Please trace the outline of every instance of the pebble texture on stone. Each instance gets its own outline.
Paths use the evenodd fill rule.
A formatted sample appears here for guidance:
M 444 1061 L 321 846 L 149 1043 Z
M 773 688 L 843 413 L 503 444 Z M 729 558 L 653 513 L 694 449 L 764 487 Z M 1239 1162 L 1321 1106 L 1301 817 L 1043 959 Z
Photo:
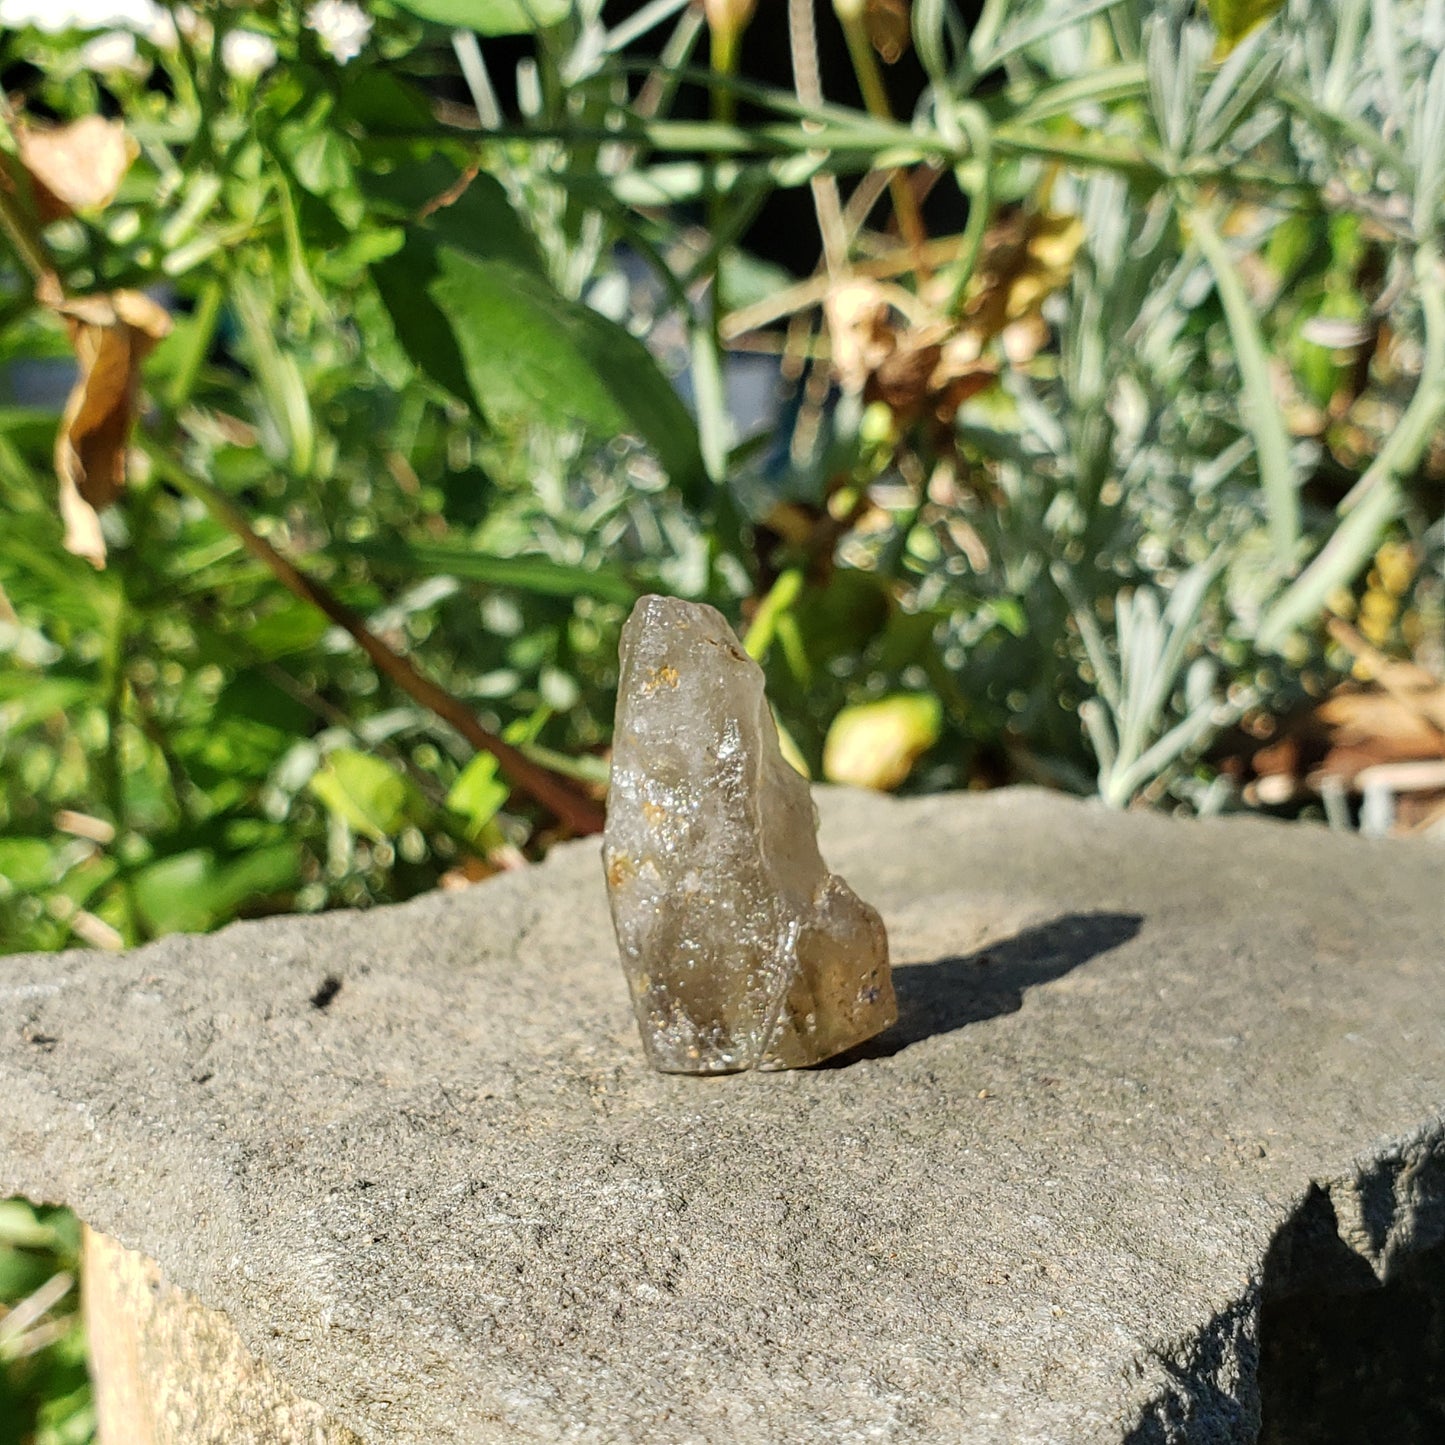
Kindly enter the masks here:
M 715 608 L 665 597 L 648 595 L 638 602 L 622 634 L 618 706 L 603 858 L 621 959 L 648 1059 L 658 1070 L 699 1074 L 799 1067 L 818 1063 L 878 1034 L 897 1019 L 885 930 L 878 914 L 825 866 L 817 844 L 817 815 L 806 780 L 783 759 L 759 668 Z
M 1313 1281 L 1343 1283 L 1342 1323 L 1376 1297 L 1383 1332 L 1395 1288 L 1445 1240 L 1445 894 L 1439 848 L 1252 821 L 1181 822 L 1015 791 L 908 799 L 823 792 L 823 851 L 878 906 L 890 929 L 900 1021 L 846 1066 L 700 1079 L 655 1073 L 643 1059 L 616 956 L 595 840 L 566 846 L 537 868 L 392 909 L 251 923 L 130 953 L 0 957 L 0 1192 L 63 1200 L 225 1316 L 278 1380 L 372 1445 L 627 1441 L 631 1445 L 945 1445 L 1139 1445 L 1290 1440 L 1270 1369 L 1274 1320 L 1322 1313 Z

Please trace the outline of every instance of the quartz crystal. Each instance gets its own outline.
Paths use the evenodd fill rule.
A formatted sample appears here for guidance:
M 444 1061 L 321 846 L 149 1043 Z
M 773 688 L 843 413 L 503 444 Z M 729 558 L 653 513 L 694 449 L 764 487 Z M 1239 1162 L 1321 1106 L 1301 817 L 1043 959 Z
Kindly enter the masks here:
M 640 599 L 622 634 L 619 696 L 603 855 L 615 929 L 645 1049 L 653 1066 L 664 1071 L 703 1074 L 812 1065 L 879 1033 L 897 1018 L 886 936 L 880 916 L 824 865 L 816 839 L 817 817 L 807 781 L 784 760 L 764 689 L 763 675 L 716 609 L 656 595 Z

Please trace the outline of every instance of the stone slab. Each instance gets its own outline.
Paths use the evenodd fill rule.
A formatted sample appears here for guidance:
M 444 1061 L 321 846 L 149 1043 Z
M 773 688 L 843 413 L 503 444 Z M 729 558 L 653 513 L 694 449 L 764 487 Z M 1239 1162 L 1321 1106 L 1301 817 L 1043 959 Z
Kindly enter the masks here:
M 176 937 L 128 955 L 67 954 L 0 958 L 0 1192 L 66 1202 L 226 1317 L 275 1377 L 368 1442 L 972 1442 L 1248 1441 L 1271 1428 L 1261 1381 L 1261 1314 L 1318 1284 L 1320 1248 L 1339 1249 L 1376 1282 L 1445 1239 L 1445 855 L 1430 845 L 1364 841 L 1259 821 L 1180 822 L 1013 790 L 900 801 L 852 793 L 823 794 L 825 855 L 887 919 L 896 963 L 901 1022 L 858 1056 L 808 1072 L 701 1078 L 656 1075 L 645 1068 L 614 951 L 595 841 L 566 846 L 534 870 L 392 909 L 236 925 L 211 937 Z

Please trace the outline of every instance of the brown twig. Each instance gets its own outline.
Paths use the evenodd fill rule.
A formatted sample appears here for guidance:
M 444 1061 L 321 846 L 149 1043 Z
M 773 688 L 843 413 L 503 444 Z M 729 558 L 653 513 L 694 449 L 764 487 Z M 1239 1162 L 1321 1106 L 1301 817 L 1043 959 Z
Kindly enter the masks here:
M 877 119 L 891 122 L 894 118 L 887 91 L 877 64 L 864 17 L 865 7 L 861 0 L 834 0 L 834 8 L 843 29 L 846 43 L 866 109 Z M 920 283 L 926 282 L 932 274 L 926 253 L 928 237 L 918 200 L 911 187 L 908 171 L 899 167 L 891 172 L 890 188 L 900 232 L 914 259 L 914 269 Z
M 831 277 L 818 275 L 784 288 L 761 301 L 738 309 L 725 316 L 721 329 L 724 340 L 730 343 L 737 337 L 765 326 L 795 312 L 817 304 L 827 296 L 832 284 Z M 902 247 L 874 259 L 852 262 L 850 272 L 862 277 L 883 278 L 899 275 L 915 268 L 916 258 L 911 248 Z M 957 256 L 960 246 L 960 236 L 949 236 L 930 240 L 924 247 L 924 259 L 931 264 L 943 265 Z
M 422 673 L 410 659 L 390 648 L 368 628 L 363 618 L 334 595 L 324 584 L 296 567 L 252 528 L 243 514 L 217 489 L 176 469 L 167 469 L 167 477 L 193 494 L 291 593 L 320 611 L 351 636 L 381 672 L 416 701 L 455 728 L 472 746 L 493 756 L 514 787 L 551 811 L 562 823 L 580 835 L 600 832 L 606 819 L 602 807 L 575 791 L 568 783 L 483 727 L 466 704 Z
M 817 51 L 814 0 L 789 0 L 789 37 L 794 76 L 794 88 L 800 102 L 811 109 L 821 109 L 824 99 Z M 848 238 L 836 176 L 827 172 L 819 172 L 810 181 L 827 273 L 832 277 L 840 276 L 847 268 Z

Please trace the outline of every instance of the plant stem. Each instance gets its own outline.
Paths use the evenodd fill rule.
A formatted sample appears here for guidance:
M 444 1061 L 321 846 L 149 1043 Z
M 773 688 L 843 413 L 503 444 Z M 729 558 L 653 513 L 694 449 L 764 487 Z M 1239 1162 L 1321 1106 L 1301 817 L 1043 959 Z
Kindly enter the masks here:
M 781 620 L 796 602 L 802 591 L 805 579 L 803 569 L 794 567 L 781 573 L 759 605 L 742 643 L 744 648 L 755 661 L 762 663 L 767 657 Z
M 35 222 L 26 212 L 18 197 L 0 182 L 0 226 L 6 233 L 22 262 L 37 283 L 54 274 L 53 266 L 42 242 L 36 232 Z
M 800 104 L 809 109 L 820 109 L 824 100 L 817 52 L 815 0 L 788 0 L 790 49 L 794 76 L 794 89 Z M 810 182 L 822 245 L 826 271 L 829 276 L 838 276 L 847 268 L 848 236 L 836 177 L 830 174 L 818 174 Z
M 1242 382 L 1241 408 L 1255 443 L 1260 482 L 1265 497 L 1271 538 L 1277 564 L 1287 572 L 1295 567 L 1300 531 L 1300 507 L 1287 427 L 1273 392 L 1267 348 L 1251 302 L 1223 239 L 1204 207 L 1195 205 L 1188 214 L 1194 238 L 1213 276 L 1229 329 Z
M 992 131 L 986 114 L 974 102 L 966 102 L 957 109 L 957 118 L 968 139 L 979 173 L 978 183 L 969 195 L 969 209 L 958 260 L 955 268 L 947 311 L 954 317 L 961 311 L 970 281 L 982 251 L 992 204 Z
M 107 737 L 101 760 L 102 783 L 114 830 L 114 855 L 122 914 L 122 935 L 126 947 L 140 942 L 140 921 L 129 864 L 122 854 L 128 827 L 124 788 L 124 766 L 121 753 L 126 691 L 125 658 L 127 639 L 127 602 L 120 574 L 115 573 L 113 598 L 113 613 L 104 664 Z
M 193 314 L 190 332 L 165 399 L 173 415 L 181 411 L 189 401 L 214 338 L 224 297 L 221 282 L 213 276 L 204 283 Z
M 863 5 L 857 0 L 834 0 L 834 8 L 842 25 L 850 57 L 867 110 L 875 119 L 891 123 L 894 119 L 889 99 L 866 28 Z M 890 178 L 890 190 L 901 234 L 915 256 L 915 269 L 920 281 L 925 281 L 931 276 L 924 250 L 928 237 L 917 200 L 912 191 L 907 173 L 901 169 L 895 169 Z
M 711 26 L 710 61 L 713 80 L 709 87 L 711 120 L 721 130 L 735 127 L 736 106 L 733 91 L 725 82 L 737 75 L 742 25 L 729 20 Z M 719 372 L 725 374 L 724 354 L 720 332 L 721 319 L 726 309 L 724 281 L 724 256 L 719 246 L 713 262 L 709 318 L 707 331 L 716 358 Z M 707 201 L 708 232 L 714 239 L 724 231 L 727 200 L 717 187 L 714 180 L 710 183 Z M 721 485 L 726 477 L 716 475 L 713 480 Z M 713 155 L 714 166 L 724 158 L 720 155 Z

